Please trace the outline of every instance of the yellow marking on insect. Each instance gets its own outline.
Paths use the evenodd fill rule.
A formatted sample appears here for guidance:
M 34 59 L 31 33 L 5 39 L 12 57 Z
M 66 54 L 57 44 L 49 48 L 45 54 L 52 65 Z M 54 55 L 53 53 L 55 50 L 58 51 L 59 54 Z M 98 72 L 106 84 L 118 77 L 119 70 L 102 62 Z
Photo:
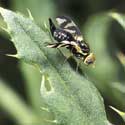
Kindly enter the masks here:
M 73 47 L 78 51 L 76 52 L 83 53 L 81 49 L 76 42 L 72 41 L 71 42 L 70 41 L 71 45 L 75 46 Z
M 122 52 L 118 52 L 117 55 L 117 56 L 121 63 L 125 66 L 125 56 Z
M 92 53 L 91 53 L 85 58 L 84 63 L 87 65 L 93 64 L 95 61 L 95 55 Z
M 77 40 L 80 41 L 84 40 L 83 39 L 83 37 L 81 36 L 77 36 Z
M 76 46 L 75 47 L 77 51 L 77 52 L 82 53 L 83 53 L 80 47 L 78 45 Z
M 83 54 L 81 55 L 85 55 L 85 56 L 89 53 L 83 53 L 80 46 L 77 45 L 79 44 L 75 43 L 77 42 L 71 41 L 71 45 L 73 45 L 77 52 Z
M 83 37 L 81 36 L 75 36 L 74 38 L 78 41 L 83 41 Z

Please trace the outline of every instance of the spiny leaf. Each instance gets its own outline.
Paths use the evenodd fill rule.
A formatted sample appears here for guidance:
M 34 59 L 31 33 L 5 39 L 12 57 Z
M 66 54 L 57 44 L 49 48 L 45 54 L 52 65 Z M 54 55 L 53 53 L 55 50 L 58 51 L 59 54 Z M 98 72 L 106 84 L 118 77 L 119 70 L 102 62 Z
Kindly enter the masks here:
M 110 15 L 108 16 L 110 16 L 114 19 L 125 29 L 125 15 L 117 13 L 118 12 L 112 12 L 108 14 Z
M 120 115 L 123 119 L 125 122 L 125 112 L 123 112 L 111 106 L 109 107 L 112 109 Z
M 0 7 L 0 12 L 3 16 L 4 20 L 7 24 L 10 35 L 15 46 L 16 47 L 19 58 L 27 62 L 28 63 L 39 66 L 40 69 L 43 77 L 41 87 L 41 96 L 44 101 L 47 105 L 48 109 L 55 115 L 55 120 L 57 124 L 66 125 L 105 125 L 107 124 L 107 120 L 104 108 L 103 101 L 103 100 L 97 90 L 90 81 L 87 80 L 82 76 L 72 70 L 68 63 L 63 64 L 64 58 L 65 60 L 64 56 L 54 49 L 48 49 L 45 45 L 45 43 L 51 42 L 51 40 L 48 33 L 45 32 L 36 25 L 33 20 L 31 20 L 19 14 L 17 14 L 11 11 L 1 8 Z
M 36 1 L 32 0 L 25 0 L 27 1 L 23 0 L 25 1 L 20 0 L 13 0 L 12 3 L 13 8 L 17 11 L 18 11 L 28 14 L 26 13 L 26 9 L 27 7 L 30 11 L 31 9 L 31 13 L 34 18 L 38 20 L 36 20 L 40 25 L 42 21 L 43 22 L 49 18 L 47 17 L 53 16 L 51 15 L 55 15 L 56 12 L 55 9 L 56 8 L 54 2 L 50 0 L 34 0 Z M 48 10 L 51 8 L 51 9 L 49 12 Z M 25 2 L 25 5 L 24 3 Z

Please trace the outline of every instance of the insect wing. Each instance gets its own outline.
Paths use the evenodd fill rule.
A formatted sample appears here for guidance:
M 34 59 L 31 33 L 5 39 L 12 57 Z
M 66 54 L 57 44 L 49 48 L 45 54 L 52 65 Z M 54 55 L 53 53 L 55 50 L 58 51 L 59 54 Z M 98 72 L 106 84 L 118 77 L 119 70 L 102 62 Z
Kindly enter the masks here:
M 72 34 L 76 40 L 82 41 L 83 39 L 80 31 L 76 24 L 74 23 L 70 17 L 64 16 L 58 16 L 56 19 L 57 23 L 59 26 L 59 27 L 68 32 Z

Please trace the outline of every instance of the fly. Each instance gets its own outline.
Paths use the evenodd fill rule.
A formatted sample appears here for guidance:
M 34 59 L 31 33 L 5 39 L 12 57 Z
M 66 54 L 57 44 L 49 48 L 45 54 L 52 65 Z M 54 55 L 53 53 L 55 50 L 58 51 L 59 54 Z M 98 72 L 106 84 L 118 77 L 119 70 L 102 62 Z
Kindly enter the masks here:
M 50 17 L 49 19 L 50 31 L 52 36 L 57 42 L 50 44 L 49 43 L 47 47 L 54 48 L 67 47 L 65 48 L 69 49 L 72 54 L 77 58 L 81 60 L 87 65 L 93 64 L 95 61 L 95 57 L 93 53 L 90 53 L 90 49 L 88 44 L 87 44 L 83 38 L 79 29 L 77 26 L 69 17 L 65 16 L 58 16 L 56 19 L 58 25 L 59 25 L 58 29 L 52 21 Z

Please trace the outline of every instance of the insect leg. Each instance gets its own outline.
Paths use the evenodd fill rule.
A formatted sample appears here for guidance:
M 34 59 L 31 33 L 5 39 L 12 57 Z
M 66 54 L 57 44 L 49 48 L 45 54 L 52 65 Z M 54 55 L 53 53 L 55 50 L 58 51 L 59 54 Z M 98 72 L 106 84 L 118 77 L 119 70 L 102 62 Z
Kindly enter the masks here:
M 65 59 L 63 63 L 64 65 L 68 59 L 73 56 L 72 52 L 67 58 L 65 55 Z
M 67 41 L 63 41 L 61 42 L 56 43 L 58 42 L 50 44 L 48 44 L 47 47 L 52 48 L 58 48 L 63 47 L 67 47 L 71 44 Z
M 63 62 L 64 65 L 68 59 L 74 55 L 71 53 L 69 53 L 71 54 L 67 56 L 58 48 L 59 51 L 65 58 Z
M 76 70 L 77 73 L 79 68 L 79 67 L 83 60 L 79 60 L 77 63 Z
M 69 46 L 67 44 L 63 43 L 51 43 L 53 44 L 48 44 L 47 47 L 50 48 L 57 48 Z

